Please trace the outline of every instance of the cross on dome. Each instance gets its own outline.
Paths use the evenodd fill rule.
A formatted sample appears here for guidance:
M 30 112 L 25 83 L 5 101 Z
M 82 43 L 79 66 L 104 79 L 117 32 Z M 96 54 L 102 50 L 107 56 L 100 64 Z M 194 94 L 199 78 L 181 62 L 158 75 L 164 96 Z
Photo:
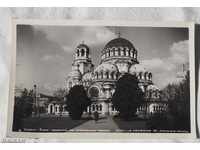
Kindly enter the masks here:
M 119 39 L 121 35 L 120 31 L 116 34 L 118 34 L 118 37 Z

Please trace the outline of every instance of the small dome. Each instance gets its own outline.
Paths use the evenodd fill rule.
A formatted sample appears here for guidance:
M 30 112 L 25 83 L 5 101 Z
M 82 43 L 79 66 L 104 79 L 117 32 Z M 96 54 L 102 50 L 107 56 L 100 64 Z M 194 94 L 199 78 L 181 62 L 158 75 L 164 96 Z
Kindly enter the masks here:
M 146 70 L 143 65 L 139 64 L 134 64 L 129 68 L 129 72 L 132 73 L 140 73 L 141 72 L 145 73 L 146 71 Z
M 128 47 L 129 49 L 134 48 L 135 49 L 132 43 L 126 39 L 119 37 L 117 38 L 116 38 L 107 43 L 104 49 L 115 47 Z
M 85 73 L 82 78 L 82 79 L 86 81 L 91 80 L 92 80 L 93 75 L 92 72 L 87 72 L 89 73 Z
M 97 67 L 94 72 L 118 72 L 118 71 L 117 67 L 113 64 L 109 63 L 103 63 Z
M 87 48 L 85 49 L 89 50 L 89 47 L 85 44 L 81 43 L 83 44 L 79 44 L 77 47 L 78 49 Z
M 159 88 L 155 85 L 152 84 L 147 87 L 147 91 L 151 90 L 154 91 L 159 90 Z
M 81 72 L 78 70 L 73 70 L 75 71 L 71 71 L 69 74 L 70 77 L 75 77 L 80 78 L 81 76 Z
M 70 72 L 68 76 L 70 77 L 77 78 L 81 78 L 81 74 L 80 70 L 79 70 L 77 65 L 74 65 L 71 72 Z

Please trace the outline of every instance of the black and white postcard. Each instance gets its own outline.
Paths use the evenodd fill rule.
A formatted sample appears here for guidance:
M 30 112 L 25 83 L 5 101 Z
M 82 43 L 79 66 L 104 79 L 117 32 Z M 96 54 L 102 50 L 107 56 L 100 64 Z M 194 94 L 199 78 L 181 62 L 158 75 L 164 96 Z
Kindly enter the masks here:
M 173 138 L 190 138 L 195 136 L 195 97 L 194 92 L 195 88 L 194 81 L 194 23 L 136 23 L 129 21 L 71 21 L 19 20 L 15 20 L 13 24 L 13 69 L 10 90 L 10 98 L 8 128 L 8 136 L 15 137 L 32 137 L 65 138 L 69 140 L 82 139 L 101 139 L 126 140 L 146 138 L 158 139 Z

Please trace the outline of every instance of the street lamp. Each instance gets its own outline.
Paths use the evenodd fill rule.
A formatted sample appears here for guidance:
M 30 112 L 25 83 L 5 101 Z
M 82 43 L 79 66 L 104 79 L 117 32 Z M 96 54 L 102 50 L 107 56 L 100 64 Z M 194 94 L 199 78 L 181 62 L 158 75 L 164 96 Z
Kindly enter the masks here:
M 36 116 L 40 116 L 39 107 L 39 103 L 37 97 L 37 87 L 35 83 L 34 86 L 34 92 L 35 106 L 35 114 Z

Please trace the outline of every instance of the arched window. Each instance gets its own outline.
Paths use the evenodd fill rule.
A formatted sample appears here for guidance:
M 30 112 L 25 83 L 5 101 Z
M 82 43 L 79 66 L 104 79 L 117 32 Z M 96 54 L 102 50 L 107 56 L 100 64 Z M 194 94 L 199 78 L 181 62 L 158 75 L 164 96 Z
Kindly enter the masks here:
M 112 106 L 112 111 L 116 110 L 115 109 L 113 105 Z
M 152 90 L 149 90 L 149 98 L 152 98 Z
M 95 72 L 95 79 L 98 79 L 98 72 Z
M 67 111 L 67 106 L 65 104 L 63 107 L 63 111 Z
M 116 80 L 117 78 L 118 80 L 119 75 L 117 72 L 115 75 Z
M 158 99 L 160 97 L 160 93 L 158 89 L 156 92 L 157 93 L 156 96 Z
M 89 54 L 89 49 L 87 49 L 86 51 L 86 55 L 88 58 Z
M 137 51 L 135 51 L 135 59 L 137 59 Z
M 96 110 L 99 111 L 99 108 L 97 104 L 96 106 Z
M 55 108 L 55 112 L 57 112 L 57 105 Z
M 155 91 L 155 98 L 157 98 L 157 95 L 158 97 L 157 91 Z
M 118 48 L 118 56 L 121 56 L 120 52 L 120 48 Z
M 106 79 L 110 78 L 109 77 L 109 72 L 106 72 Z
M 54 108 L 53 104 L 51 104 L 49 105 L 50 109 L 50 112 L 48 113 L 52 114 L 54 109 L 53 106 Z
M 157 98 L 157 91 L 154 91 L 154 98 Z
M 144 75 L 146 80 L 148 80 L 148 72 L 144 72 L 146 73 Z
M 99 89 L 96 87 L 92 87 L 91 89 L 90 87 L 89 93 L 90 97 L 98 97 L 99 95 Z
M 80 56 L 79 49 L 77 49 L 77 56 Z
M 99 107 L 99 111 L 102 111 L 102 104 L 100 104 Z
M 142 79 L 142 72 L 140 72 L 139 75 L 139 79 Z
M 95 105 L 92 105 L 92 111 L 95 111 Z
M 113 48 L 112 49 L 114 52 L 114 56 L 117 56 L 118 54 L 118 53 L 117 49 Z
M 151 79 L 152 81 L 152 74 L 150 72 L 148 76 L 150 81 Z
M 81 52 L 81 56 L 84 56 L 84 49 L 82 47 Z
M 103 79 L 103 72 L 99 73 L 101 74 L 101 78 Z
M 133 58 L 136 59 L 136 51 L 134 51 L 133 54 Z
M 123 49 L 123 50 L 123 54 L 125 57 L 126 53 L 125 49 Z
M 96 79 L 98 79 L 98 73 L 96 73 Z
M 114 72 L 111 73 L 111 78 L 114 79 Z
M 115 56 L 115 54 L 114 50 L 111 49 L 111 53 L 112 55 L 110 56 Z

